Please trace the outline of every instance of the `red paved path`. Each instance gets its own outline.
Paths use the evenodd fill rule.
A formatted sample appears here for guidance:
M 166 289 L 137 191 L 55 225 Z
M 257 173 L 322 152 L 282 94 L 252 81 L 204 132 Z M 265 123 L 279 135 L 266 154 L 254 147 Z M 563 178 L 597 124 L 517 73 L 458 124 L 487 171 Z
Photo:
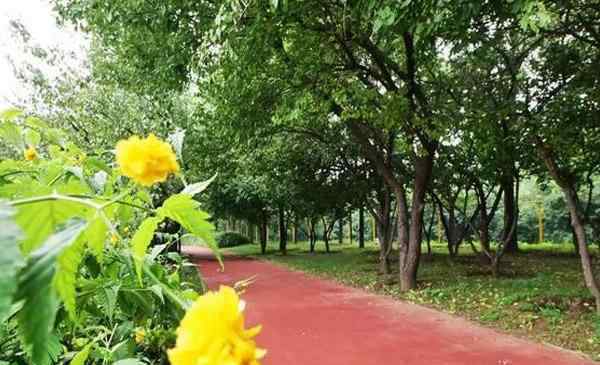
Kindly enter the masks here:
M 262 365 L 453 365 L 457 364 L 480 365 L 553 365 L 596 364 L 573 353 L 556 348 L 533 343 L 477 326 L 465 320 L 423 307 L 370 294 L 361 290 L 346 287 L 327 280 L 321 280 L 268 263 L 255 260 L 227 257 L 225 264 L 225 271 L 220 273 L 218 264 L 203 250 L 186 248 L 188 252 L 194 255 L 203 275 L 210 288 L 217 288 L 219 284 L 230 284 L 256 274 L 256 279 L 243 296 L 246 302 L 247 325 L 263 324 L 263 332 L 256 338 L 259 345 L 269 351 Z

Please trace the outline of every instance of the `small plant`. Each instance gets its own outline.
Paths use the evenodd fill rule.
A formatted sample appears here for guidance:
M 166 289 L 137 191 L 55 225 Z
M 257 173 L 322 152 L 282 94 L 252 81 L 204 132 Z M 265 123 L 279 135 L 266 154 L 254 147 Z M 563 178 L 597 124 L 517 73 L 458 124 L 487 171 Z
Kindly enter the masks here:
M 233 247 L 248 244 L 252 241 L 247 237 L 241 234 L 234 232 L 226 232 L 221 234 L 217 238 L 217 244 L 219 248 Z

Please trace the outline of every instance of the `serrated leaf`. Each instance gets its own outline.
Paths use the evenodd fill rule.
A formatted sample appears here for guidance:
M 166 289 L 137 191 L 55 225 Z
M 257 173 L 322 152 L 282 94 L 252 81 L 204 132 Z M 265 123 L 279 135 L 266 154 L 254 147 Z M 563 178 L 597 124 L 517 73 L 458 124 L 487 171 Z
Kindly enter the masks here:
M 70 362 L 70 365 L 84 365 L 86 361 L 89 356 L 92 344 L 88 344 L 80 351 L 74 356 Z
M 54 287 L 62 300 L 68 313 L 73 320 L 76 318 L 76 281 L 79 265 L 83 259 L 85 248 L 85 239 L 84 235 L 79 235 L 77 240 L 59 254 L 57 258 L 57 267 L 53 282 Z
M 193 197 L 194 196 L 200 193 L 206 189 L 214 180 L 217 176 L 217 174 L 216 174 L 209 179 L 205 181 L 196 183 L 190 184 L 185 187 L 181 193 L 182 194 L 187 194 Z
M 59 303 L 52 286 L 53 277 L 56 270 L 56 258 L 63 250 L 71 245 L 79 236 L 85 227 L 85 223 L 81 221 L 72 221 L 67 224 L 65 228 L 49 237 L 41 247 L 36 250 L 28 257 L 27 264 L 19 274 L 18 279 L 18 288 L 14 301 L 22 301 L 22 307 L 17 316 L 18 327 L 21 334 L 21 338 L 33 365 L 46 364 L 48 360 L 53 326 Z
M 26 255 L 38 248 L 43 241 L 55 230 L 57 226 L 76 216 L 85 216 L 86 208 L 80 204 L 74 202 L 58 201 L 53 201 L 49 200 L 32 204 L 23 205 L 18 208 L 18 212 L 16 216 L 16 220 L 26 235 L 21 243 L 22 253 Z
M 108 318 L 112 320 L 117 303 L 118 295 L 121 286 L 119 283 L 108 288 L 104 288 L 104 292 L 106 299 L 106 308 L 105 308 Z
M 217 246 L 215 241 L 214 234 L 215 228 L 208 220 L 209 214 L 199 209 L 199 203 L 192 199 L 191 195 L 185 194 L 177 194 L 168 198 L 157 211 L 160 216 L 169 218 L 179 223 L 190 233 L 202 240 L 202 242 L 212 249 L 220 263 L 222 264 L 222 260 Z
M 104 220 L 101 216 L 95 215 L 90 221 L 89 225 L 85 232 L 85 236 L 88 242 L 88 246 L 99 262 L 102 262 L 103 258 L 104 246 L 108 229 Z
M 141 224 L 133 236 L 131 241 L 132 251 L 138 277 L 141 282 L 142 268 L 146 251 L 154 235 L 154 232 L 162 219 L 158 217 L 147 217 Z
M 0 323 L 4 322 L 6 316 L 10 310 L 12 301 L 17 288 L 17 271 L 22 267 L 24 262 L 19 249 L 18 242 L 21 235 L 20 229 L 13 221 L 14 209 L 5 205 L 0 205 L 0 227 L 3 227 L 0 231 L 0 249 L 2 253 L 0 256 Z

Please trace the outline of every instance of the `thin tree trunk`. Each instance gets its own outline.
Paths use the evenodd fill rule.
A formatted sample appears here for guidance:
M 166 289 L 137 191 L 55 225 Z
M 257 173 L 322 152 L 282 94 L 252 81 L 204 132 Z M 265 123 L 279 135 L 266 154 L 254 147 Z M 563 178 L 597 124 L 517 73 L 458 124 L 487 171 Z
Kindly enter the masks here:
M 264 254 L 266 253 L 266 250 L 268 238 L 268 219 L 265 211 L 263 211 L 261 215 L 260 230 L 260 239 L 261 253 Z
M 508 253 L 514 253 L 518 251 L 518 247 L 517 232 L 515 231 L 513 235 L 509 238 L 509 234 L 515 219 L 519 220 L 515 216 L 516 211 L 515 206 L 515 191 L 514 186 L 515 182 L 514 175 L 511 168 L 511 172 L 507 172 L 502 182 L 502 185 L 504 193 L 504 210 L 503 223 L 504 225 L 502 239 L 504 241 L 510 238 L 507 243 L 505 250 Z
M 280 252 L 284 255 L 288 254 L 287 253 L 287 231 L 285 221 L 285 214 L 284 210 L 280 205 L 278 213 L 279 219 L 279 246 Z
M 309 239 L 310 251 L 312 254 L 315 250 L 316 238 L 316 232 L 315 228 L 316 224 L 312 219 L 308 220 L 309 230 Z
M 359 248 L 363 248 L 365 247 L 364 226 L 364 207 L 361 206 L 359 210 L 359 221 L 358 234 Z
M 432 213 L 430 219 L 429 225 L 427 229 L 426 235 L 427 241 L 427 252 L 428 256 L 432 256 L 431 241 L 432 231 L 433 225 L 435 221 L 436 211 L 435 204 L 432 204 Z
M 587 244 L 585 228 L 585 224 L 580 213 L 577 192 L 572 181 L 566 177 L 564 173 L 559 168 L 556 162 L 551 149 L 543 144 L 544 143 L 538 140 L 538 150 L 551 175 L 555 181 L 561 188 L 570 214 L 571 222 L 576 241 L 582 268 L 585 283 L 588 288 L 595 299 L 596 309 L 597 313 L 600 314 L 600 288 L 593 271 L 591 259 Z
M 349 218 L 349 244 L 352 245 L 353 241 L 353 235 L 352 218 L 352 211 L 350 211 Z
M 296 244 L 297 244 L 298 238 L 298 224 L 299 224 L 297 219 L 295 219 L 293 226 L 293 243 Z
M 376 242 L 377 232 L 375 219 L 373 216 L 371 219 L 371 234 L 372 242 L 374 243 Z

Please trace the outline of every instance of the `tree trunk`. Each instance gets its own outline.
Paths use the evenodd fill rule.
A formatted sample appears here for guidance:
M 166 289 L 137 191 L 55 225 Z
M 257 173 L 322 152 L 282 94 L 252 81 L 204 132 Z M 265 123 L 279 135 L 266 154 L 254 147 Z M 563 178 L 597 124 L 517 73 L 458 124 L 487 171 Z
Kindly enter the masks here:
M 543 203 L 542 201 L 540 208 L 537 209 L 538 219 L 538 243 L 543 243 L 545 239 L 544 236 L 544 208 Z
M 361 206 L 359 210 L 359 221 L 358 234 L 359 248 L 364 248 L 365 246 L 364 233 L 364 207 Z
M 263 211 L 261 216 L 260 229 L 260 238 L 261 254 L 265 254 L 266 252 L 267 243 L 268 237 L 268 221 L 267 217 L 266 212 Z
M 479 220 L 479 234 L 480 244 L 482 248 L 482 251 L 487 252 L 491 251 L 490 250 L 489 223 L 490 219 L 488 214 L 487 199 L 484 191 L 482 185 L 476 185 L 475 189 L 478 196 L 479 212 L 480 215 Z
M 352 212 L 351 210 L 349 217 L 348 222 L 349 220 L 349 244 L 352 245 L 353 241 L 353 235 L 352 218 Z
M 278 211 L 279 221 L 279 249 L 282 254 L 285 255 L 287 254 L 287 231 L 285 221 L 285 214 L 284 209 L 280 206 Z
M 330 237 L 329 234 L 326 222 L 325 223 L 325 219 L 323 219 L 323 239 L 325 246 L 327 254 L 328 253 L 330 252 L 329 237 Z
M 380 269 L 380 273 L 386 276 L 390 274 L 391 270 L 389 257 L 391 250 L 392 243 L 391 239 L 392 233 L 391 235 L 391 230 L 388 226 L 387 230 L 384 229 L 380 230 L 380 234 L 378 238 L 380 248 L 379 257 Z
M 343 244 L 344 233 L 343 226 L 343 221 L 341 218 L 338 222 L 338 242 L 340 245 Z
M 502 240 L 507 242 L 505 249 L 505 252 L 510 253 L 514 253 L 518 251 L 518 247 L 517 230 L 509 237 L 510 232 L 515 219 L 519 220 L 516 216 L 515 201 L 515 191 L 514 187 L 515 181 L 511 168 L 511 171 L 506 173 L 506 175 L 503 179 L 502 186 L 504 193 L 504 204 L 503 227 Z
M 313 220 L 308 220 L 309 232 L 309 244 L 310 248 L 309 249 L 312 254 L 315 250 L 316 238 L 316 232 L 315 228 L 316 224 Z
M 595 299 L 596 309 L 597 313 L 600 314 L 600 288 L 593 271 L 590 254 L 588 249 L 585 228 L 585 224 L 580 213 L 580 208 L 578 202 L 578 198 L 574 183 L 559 168 L 554 158 L 552 150 L 538 140 L 538 150 L 551 175 L 555 181 L 561 188 L 570 214 L 571 224 L 574 233 L 582 268 L 585 283 L 588 288 Z
M 491 264 L 490 264 L 492 276 L 497 279 L 500 275 L 500 257 L 498 256 L 493 256 L 491 260 Z
M 427 252 L 428 256 L 432 256 L 431 242 L 432 230 L 435 219 L 436 213 L 436 209 L 435 204 L 432 204 L 432 213 L 430 219 L 429 225 L 426 231 L 427 247 Z
M 403 189 L 395 189 L 399 206 L 397 211 L 399 232 L 399 261 L 400 291 L 406 291 L 415 289 L 417 285 L 417 274 L 420 260 L 423 223 L 423 213 L 427 188 L 431 176 L 433 164 L 433 153 L 429 153 L 423 156 L 417 156 L 415 159 L 415 175 L 413 185 L 413 189 L 410 222 L 410 227 L 408 227 L 408 213 L 406 207 L 406 201 Z
M 376 242 L 377 232 L 375 219 L 373 216 L 371 219 L 371 240 L 374 244 Z
M 571 217 L 571 224 L 575 233 L 575 237 L 577 242 L 579 255 L 580 256 L 585 282 L 595 299 L 597 312 L 600 314 L 600 288 L 593 272 L 591 260 L 588 247 L 584 223 L 578 211 L 577 198 L 577 194 L 574 187 L 564 187 L 563 191 Z
M 293 226 L 293 243 L 296 244 L 297 244 L 298 238 L 298 224 L 299 224 L 297 220 L 295 220 Z

